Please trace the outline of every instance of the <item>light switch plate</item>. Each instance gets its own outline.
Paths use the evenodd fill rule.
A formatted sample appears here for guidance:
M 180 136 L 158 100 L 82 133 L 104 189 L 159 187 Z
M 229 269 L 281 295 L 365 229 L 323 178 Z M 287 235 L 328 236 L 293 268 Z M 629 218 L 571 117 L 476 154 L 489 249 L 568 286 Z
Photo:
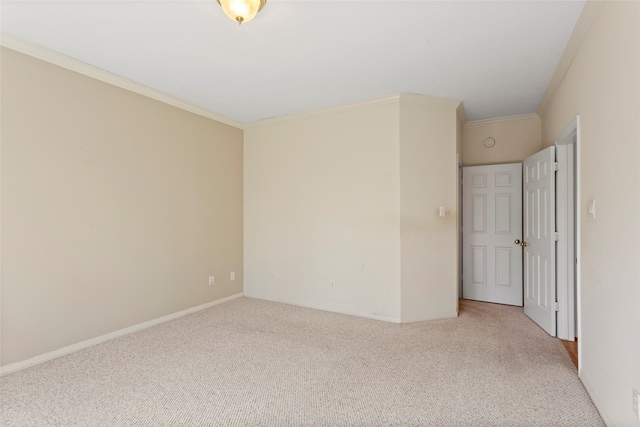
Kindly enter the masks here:
M 597 217 L 596 216 L 596 201 L 592 199 L 591 198 L 588 202 L 588 214 L 593 218 Z

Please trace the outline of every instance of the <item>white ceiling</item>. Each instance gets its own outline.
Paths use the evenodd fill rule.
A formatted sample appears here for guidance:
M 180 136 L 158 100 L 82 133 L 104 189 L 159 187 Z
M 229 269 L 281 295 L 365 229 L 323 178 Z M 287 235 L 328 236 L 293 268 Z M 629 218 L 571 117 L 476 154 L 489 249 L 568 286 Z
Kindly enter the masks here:
M 1 1 L 1 29 L 3 33 L 40 45 L 155 89 L 241 123 L 403 92 L 463 100 L 468 121 L 531 113 L 536 111 L 584 4 L 584 1 L 329 1 L 296 1 L 270 0 L 253 21 L 239 26 L 226 17 L 216 0 L 186 1 L 145 0 L 141 1 L 57 1 Z

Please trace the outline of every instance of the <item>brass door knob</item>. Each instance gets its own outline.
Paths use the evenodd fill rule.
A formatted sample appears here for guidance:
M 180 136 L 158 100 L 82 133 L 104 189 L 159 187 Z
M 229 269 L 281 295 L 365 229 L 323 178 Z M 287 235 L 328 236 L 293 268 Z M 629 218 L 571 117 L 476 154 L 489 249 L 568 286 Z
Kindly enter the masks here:
M 518 245 L 519 244 L 521 243 L 519 239 L 516 239 L 514 243 Z
M 523 241 L 524 242 L 522 242 L 519 244 L 523 247 L 526 247 L 527 245 L 527 243 Z

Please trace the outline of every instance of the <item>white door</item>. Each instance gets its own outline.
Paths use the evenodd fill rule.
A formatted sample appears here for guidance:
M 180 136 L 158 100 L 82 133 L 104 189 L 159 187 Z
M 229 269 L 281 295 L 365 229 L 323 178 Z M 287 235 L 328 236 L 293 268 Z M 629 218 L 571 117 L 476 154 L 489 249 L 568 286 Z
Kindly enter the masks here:
M 556 313 L 557 309 L 556 298 L 555 268 L 556 250 L 555 199 L 555 147 L 550 147 L 525 159 L 524 164 L 524 233 L 523 237 L 524 251 L 524 310 L 527 315 L 552 336 L 556 336 Z
M 463 298 L 488 302 L 522 306 L 522 247 L 514 241 L 521 239 L 522 225 L 522 164 L 512 164 L 463 167 Z

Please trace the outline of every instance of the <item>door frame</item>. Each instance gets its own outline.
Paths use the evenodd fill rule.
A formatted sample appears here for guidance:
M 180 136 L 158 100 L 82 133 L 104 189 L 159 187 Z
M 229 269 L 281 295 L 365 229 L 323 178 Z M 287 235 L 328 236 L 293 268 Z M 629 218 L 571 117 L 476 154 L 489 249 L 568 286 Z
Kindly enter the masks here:
M 580 199 L 580 117 L 576 116 L 555 141 L 558 165 L 556 203 L 557 210 L 556 221 L 559 238 L 557 250 L 557 294 L 559 306 L 557 317 L 557 336 L 562 339 L 571 341 L 580 336 L 580 270 L 579 266 L 580 258 L 580 212 L 578 208 L 581 204 Z M 580 339 L 577 344 L 580 347 Z M 578 353 L 580 359 L 580 348 Z
M 458 246 L 458 293 L 457 304 L 459 304 L 459 299 L 461 299 L 463 294 L 463 166 L 461 154 L 457 154 L 458 168 L 458 191 L 457 195 L 458 203 L 457 228 L 458 236 L 457 234 Z

